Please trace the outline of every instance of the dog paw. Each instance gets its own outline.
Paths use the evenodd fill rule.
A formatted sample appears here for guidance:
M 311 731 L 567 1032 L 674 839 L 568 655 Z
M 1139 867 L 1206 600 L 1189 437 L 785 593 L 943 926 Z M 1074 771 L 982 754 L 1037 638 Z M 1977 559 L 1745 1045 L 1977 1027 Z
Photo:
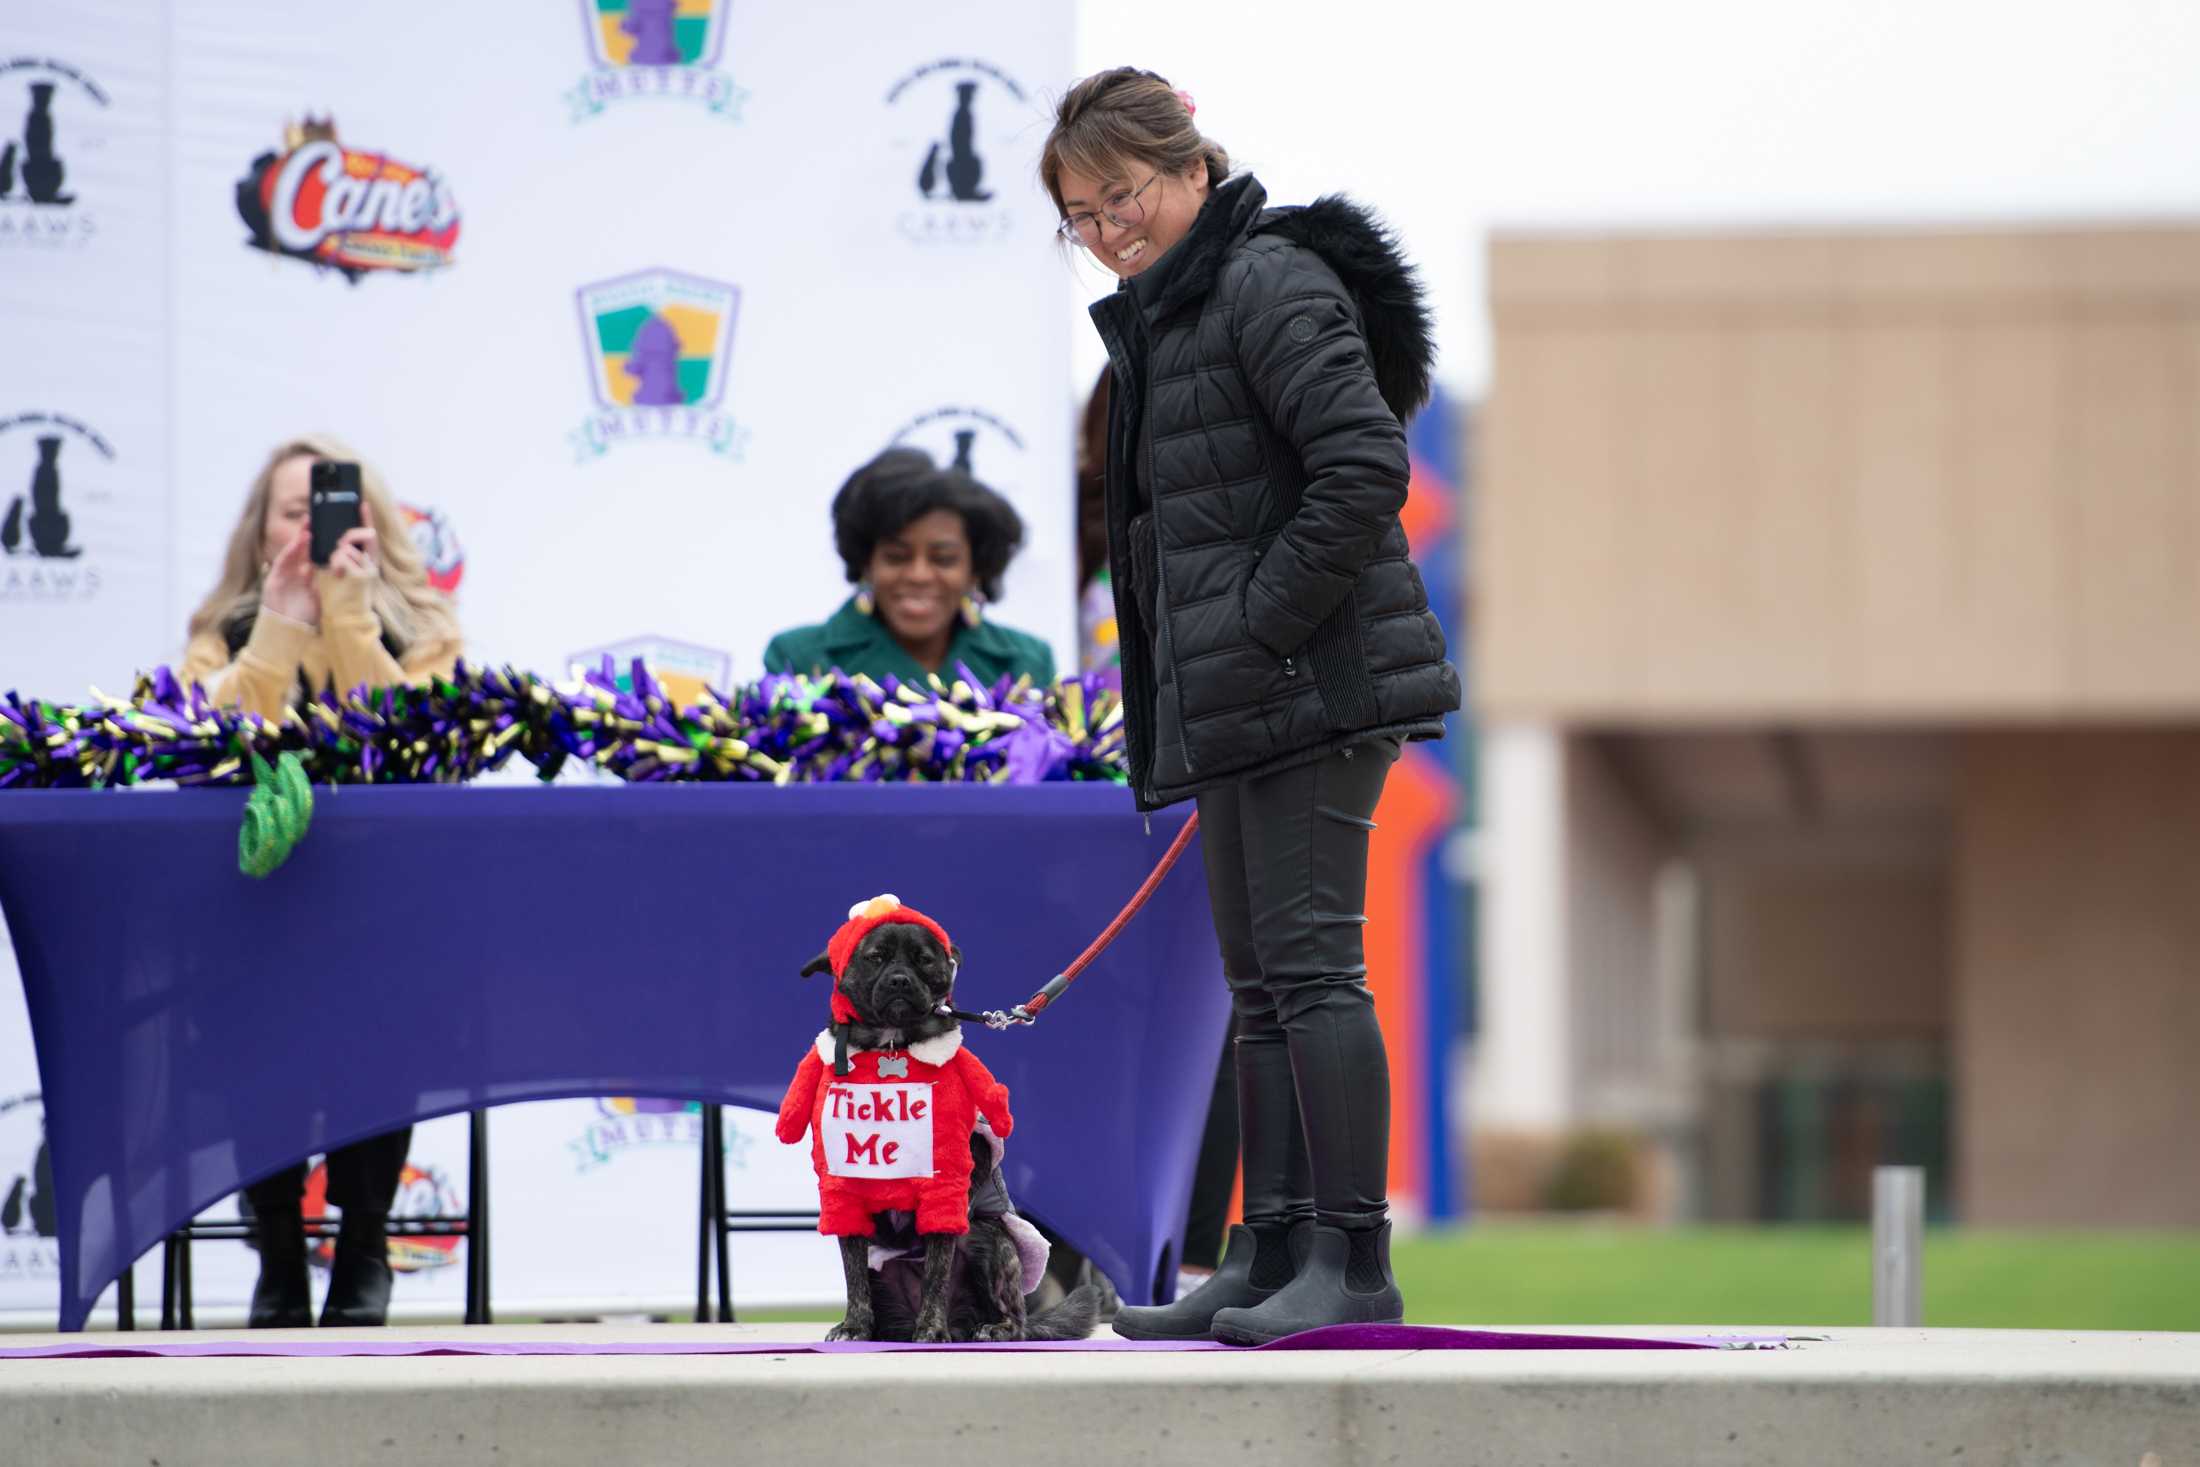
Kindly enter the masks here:
M 1023 1339 L 1023 1331 L 1016 1325 L 1004 1321 L 981 1327 L 974 1332 L 973 1339 L 978 1342 L 1015 1342 Z
M 847 1341 L 869 1341 L 872 1336 L 872 1324 L 870 1319 L 844 1318 L 823 1336 L 826 1342 Z
M 912 1334 L 913 1341 L 917 1343 L 950 1343 L 952 1338 L 950 1328 L 944 1316 L 920 1315 Z

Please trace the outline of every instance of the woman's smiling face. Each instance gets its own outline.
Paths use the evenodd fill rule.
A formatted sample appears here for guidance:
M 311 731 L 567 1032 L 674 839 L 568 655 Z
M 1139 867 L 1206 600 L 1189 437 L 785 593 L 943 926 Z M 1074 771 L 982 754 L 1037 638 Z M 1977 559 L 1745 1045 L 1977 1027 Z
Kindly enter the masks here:
M 934 509 L 878 542 L 866 572 L 878 613 L 896 638 L 911 645 L 951 634 L 964 598 L 971 593 L 976 579 L 968 531 L 962 516 L 951 509 Z
M 1204 163 L 1180 176 L 1134 160 L 1125 164 L 1112 177 L 1096 178 L 1065 167 L 1057 177 L 1065 218 L 1073 224 L 1077 240 L 1111 272 L 1125 279 L 1141 274 L 1188 233 L 1209 193 Z

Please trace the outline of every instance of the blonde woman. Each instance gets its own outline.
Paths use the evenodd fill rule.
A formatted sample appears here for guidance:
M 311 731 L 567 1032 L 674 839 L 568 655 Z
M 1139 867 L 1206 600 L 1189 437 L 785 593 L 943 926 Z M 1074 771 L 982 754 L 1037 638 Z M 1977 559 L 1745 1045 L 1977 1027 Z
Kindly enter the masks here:
M 216 701 L 275 717 L 305 688 L 385 686 L 450 671 L 460 650 L 460 629 L 447 599 L 432 587 L 388 489 L 372 467 L 361 463 L 362 525 L 346 534 L 325 569 L 310 563 L 308 500 L 310 468 L 316 460 L 359 461 L 352 449 L 330 437 L 294 438 L 275 449 L 257 476 L 227 549 L 220 582 L 192 616 L 182 679 L 203 683 Z M 327 1158 L 328 1200 L 342 1212 L 322 1326 L 384 1325 L 392 1280 L 387 1254 L 387 1223 L 409 1148 L 410 1127 L 332 1149 Z M 252 1327 L 301 1327 L 313 1324 L 301 1211 L 307 1169 L 302 1162 L 246 1187 L 261 1265 L 248 1316 Z
M 389 491 L 373 466 L 361 463 L 362 525 L 346 534 L 324 569 L 311 564 L 308 517 L 309 471 L 316 460 L 360 461 L 350 447 L 331 437 L 316 435 L 292 439 L 276 448 L 258 474 L 227 547 L 220 581 L 191 617 L 181 680 L 202 682 L 213 700 L 274 718 L 295 699 L 302 675 L 309 692 L 331 681 L 339 690 L 417 681 L 451 670 L 461 649 L 460 629 L 448 600 L 433 587 Z

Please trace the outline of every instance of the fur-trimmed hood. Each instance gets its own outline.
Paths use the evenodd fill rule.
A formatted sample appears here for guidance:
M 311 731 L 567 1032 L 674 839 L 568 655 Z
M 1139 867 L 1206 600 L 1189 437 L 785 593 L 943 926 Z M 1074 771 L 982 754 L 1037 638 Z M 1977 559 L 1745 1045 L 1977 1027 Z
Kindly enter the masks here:
M 1151 268 L 1122 285 L 1152 321 L 1210 292 L 1232 255 L 1269 235 L 1314 252 L 1337 274 L 1358 305 L 1378 386 L 1386 403 L 1402 423 L 1425 405 L 1430 395 L 1435 355 L 1432 319 L 1418 271 L 1403 255 L 1394 232 L 1366 207 L 1342 195 L 1326 195 L 1307 206 L 1268 208 L 1266 190 L 1252 174 L 1239 174 L 1216 186 L 1187 235 Z
M 1360 309 L 1377 383 L 1388 406 L 1403 424 L 1429 401 L 1435 357 L 1433 322 L 1417 269 L 1404 257 L 1394 232 L 1367 208 L 1341 195 L 1327 195 L 1306 206 L 1265 211 L 1252 233 L 1278 235 L 1318 254 L 1339 275 Z

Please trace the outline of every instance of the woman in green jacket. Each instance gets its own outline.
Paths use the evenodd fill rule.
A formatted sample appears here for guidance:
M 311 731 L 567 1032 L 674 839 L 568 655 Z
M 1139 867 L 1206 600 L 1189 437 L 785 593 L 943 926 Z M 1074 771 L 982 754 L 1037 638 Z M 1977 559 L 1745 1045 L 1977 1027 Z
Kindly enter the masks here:
M 766 672 L 820 674 L 837 668 L 844 674 L 921 681 L 934 672 L 951 683 L 961 665 L 986 684 L 1027 675 L 1040 684 L 1054 681 L 1053 652 L 1043 640 L 985 619 L 980 608 L 1000 596 L 1002 577 L 1023 540 L 1023 522 L 1006 499 L 957 468 L 941 469 L 920 449 L 889 449 L 856 471 L 838 491 L 832 505 L 836 547 L 856 592 L 824 623 L 779 632 L 763 652 Z

